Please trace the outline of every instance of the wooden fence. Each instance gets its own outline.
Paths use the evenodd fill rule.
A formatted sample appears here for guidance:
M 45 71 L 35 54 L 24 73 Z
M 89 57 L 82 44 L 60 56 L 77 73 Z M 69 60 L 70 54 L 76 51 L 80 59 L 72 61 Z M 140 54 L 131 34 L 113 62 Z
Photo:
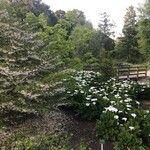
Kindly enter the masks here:
M 133 66 L 129 65 L 120 65 L 122 66 L 118 66 L 117 69 L 117 77 L 120 79 L 129 79 L 133 78 L 138 79 L 142 77 L 147 77 L 147 67 L 142 65 Z

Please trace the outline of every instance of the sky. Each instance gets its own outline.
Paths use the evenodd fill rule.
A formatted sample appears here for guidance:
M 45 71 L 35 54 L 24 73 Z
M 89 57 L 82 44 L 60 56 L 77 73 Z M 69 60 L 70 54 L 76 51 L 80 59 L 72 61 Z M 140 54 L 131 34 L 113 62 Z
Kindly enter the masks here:
M 126 12 L 126 8 L 127 8 L 131 5 L 132 5 L 136 8 L 144 2 L 144 0 L 41 0 L 45 3 L 49 5 L 51 10 L 54 11 L 61 9 L 65 11 L 71 10 L 74 9 L 78 9 L 83 11 L 85 15 L 87 20 L 91 21 L 95 29 L 96 28 L 97 28 L 99 20 L 100 20 L 100 13 L 105 12 L 107 12 L 110 16 L 111 18 L 114 22 L 116 27 L 115 28 L 116 36 L 118 36 L 121 34 L 124 21 L 124 16 Z

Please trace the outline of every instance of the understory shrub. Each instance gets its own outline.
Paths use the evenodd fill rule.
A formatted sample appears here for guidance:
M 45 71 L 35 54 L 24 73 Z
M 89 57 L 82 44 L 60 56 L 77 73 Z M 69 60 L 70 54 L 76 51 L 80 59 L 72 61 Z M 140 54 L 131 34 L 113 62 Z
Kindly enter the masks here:
M 70 140 L 71 136 L 72 135 L 64 134 L 43 134 L 36 136 L 30 136 L 30 137 L 17 133 L 19 134 L 16 134 L 0 145 L 1 148 L 5 150 L 7 149 L 16 150 L 70 150 L 72 149 Z M 82 142 L 78 144 L 80 145 L 76 147 L 77 149 L 78 150 L 88 150 L 87 146 L 81 141 Z
M 138 99 L 141 100 L 145 100 L 150 101 L 150 87 L 147 88 L 143 91 L 138 94 Z
M 102 60 L 100 64 L 100 71 L 102 75 L 106 80 L 110 78 L 111 77 L 115 77 L 117 72 L 114 62 L 109 58 L 102 58 Z
M 100 120 L 97 121 L 97 134 L 100 139 L 104 139 L 106 141 L 110 141 L 115 142 L 117 150 L 124 150 L 126 149 L 137 150 L 144 145 L 150 146 L 148 145 L 150 138 L 150 126 L 148 122 L 150 121 L 150 115 L 149 111 L 145 111 L 145 110 L 139 108 L 137 109 L 132 108 L 131 110 L 127 111 L 122 111 L 117 108 L 119 107 L 113 106 L 109 106 L 109 109 L 106 108 L 106 111 L 103 112 L 100 117 Z
M 14 149 L 23 150 L 21 149 L 30 150 L 68 150 L 70 149 L 69 142 L 69 136 L 67 135 L 57 135 L 54 134 L 50 135 L 45 135 L 35 136 L 27 137 L 20 135 L 16 135 L 13 137 L 12 137 L 4 143 L 3 143 L 1 147 L 4 149 Z

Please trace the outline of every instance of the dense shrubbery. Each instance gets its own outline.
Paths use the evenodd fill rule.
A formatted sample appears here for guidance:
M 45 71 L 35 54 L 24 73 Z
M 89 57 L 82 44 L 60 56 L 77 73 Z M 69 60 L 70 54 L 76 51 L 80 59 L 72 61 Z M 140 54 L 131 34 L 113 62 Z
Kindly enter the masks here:
M 123 150 L 128 148 L 133 149 L 139 149 L 140 145 L 141 147 L 143 143 L 149 143 L 150 127 L 149 123 L 148 123 L 150 120 L 150 115 L 149 111 L 145 111 L 139 108 L 137 109 L 129 104 L 128 105 L 125 101 L 124 104 L 124 109 L 120 109 L 117 107 L 112 105 L 107 108 L 105 108 L 106 110 L 101 114 L 100 119 L 97 123 L 97 131 L 99 138 L 102 138 L 106 140 L 107 142 L 108 140 L 111 141 L 116 142 L 116 149 L 119 150 Z M 123 104 L 119 104 L 120 106 Z M 128 107 L 131 106 L 130 108 Z M 131 110 L 126 110 L 129 109 Z
M 150 87 L 147 88 L 138 95 L 138 99 L 141 100 L 149 100 L 150 96 Z
M 130 81 L 118 81 L 114 78 L 112 78 L 106 81 L 103 81 L 103 77 L 101 76 L 99 72 L 96 73 L 92 71 L 81 71 L 76 73 L 64 82 L 68 83 L 67 84 L 67 96 L 71 103 L 80 114 L 88 119 L 97 118 L 99 118 L 99 116 L 104 109 L 105 107 L 109 107 L 110 104 L 115 104 L 120 107 L 122 107 L 119 109 L 125 110 L 124 106 L 124 102 L 129 103 L 129 108 L 126 110 L 130 110 L 130 107 L 134 106 L 134 107 L 138 108 L 139 102 L 135 100 L 139 92 L 144 91 L 145 87 L 144 85 L 140 85 L 136 82 Z M 122 104 L 121 106 L 118 104 Z M 90 111 L 90 116 L 89 114 Z
M 12 137 L 4 143 L 0 145 L 1 148 L 5 150 L 6 149 L 26 150 L 69 150 L 71 149 L 70 140 L 71 136 L 67 134 L 56 134 L 44 135 L 46 134 L 36 136 L 28 137 L 24 136 L 20 134 L 18 134 L 13 137 Z M 84 143 L 81 142 L 77 148 L 79 150 L 87 150 L 87 148 Z
M 15 135 L 15 137 L 13 137 L 3 144 L 2 145 L 1 147 L 4 149 L 17 149 L 22 150 L 20 149 L 37 150 L 42 150 L 40 149 L 44 150 L 48 149 L 53 150 L 69 150 L 69 136 L 59 135 L 60 136 L 56 135 L 42 135 L 34 137 L 35 136 L 29 137 L 25 137 L 21 135 Z
M 137 96 L 147 88 L 145 85 L 141 85 L 136 82 L 132 81 L 117 81 L 114 77 L 104 82 L 102 77 L 101 77 L 100 73 L 95 73 L 91 71 L 90 72 L 84 71 L 74 73 L 76 74 L 66 81 L 69 88 L 67 91 L 68 98 L 71 104 L 78 113 L 83 117 L 87 119 L 98 119 L 97 124 L 97 131 L 98 137 L 106 140 L 107 141 L 111 141 L 116 142 L 116 149 L 121 150 L 129 148 L 132 149 L 136 149 L 140 147 L 144 141 L 148 141 L 150 134 L 150 128 L 149 123 L 150 115 L 149 111 L 145 111 L 140 108 L 140 102 L 136 100 Z

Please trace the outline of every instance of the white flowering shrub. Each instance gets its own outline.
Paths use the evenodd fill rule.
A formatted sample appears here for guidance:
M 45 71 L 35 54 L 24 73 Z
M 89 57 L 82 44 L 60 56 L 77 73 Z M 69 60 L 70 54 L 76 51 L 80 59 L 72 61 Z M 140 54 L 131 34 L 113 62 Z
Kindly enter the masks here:
M 102 113 L 99 121 L 97 121 L 97 134 L 100 139 L 103 139 L 107 141 L 111 141 L 116 143 L 116 149 L 119 150 L 123 150 L 129 148 L 133 150 L 136 149 L 138 150 L 139 147 L 149 143 L 150 133 L 150 123 L 149 125 L 150 119 L 150 115 L 149 111 L 146 111 L 139 108 L 140 109 L 133 109 L 129 111 L 124 111 L 126 112 L 121 111 L 117 108 L 113 107 L 109 107 L 109 109 L 108 109 Z M 113 111 L 116 110 L 118 111 Z
M 83 117 L 87 119 L 98 119 L 97 124 L 97 134 L 99 138 L 107 141 L 111 141 L 116 143 L 116 149 L 123 150 L 128 148 L 135 149 L 143 145 L 141 144 L 149 140 L 150 132 L 150 124 L 149 126 L 150 118 L 150 113 L 141 109 L 140 107 L 140 103 L 137 99 L 138 95 L 142 92 L 147 88 L 145 85 L 141 85 L 136 82 L 132 81 L 119 81 L 114 78 L 110 78 L 110 79 L 104 82 L 101 74 L 90 71 L 81 71 L 76 73 L 67 80 L 64 81 L 67 83 L 67 90 L 66 88 L 67 98 L 70 103 L 70 105 L 74 107 L 75 111 L 79 113 Z
M 100 84 L 102 80 L 99 72 L 96 73 L 92 71 L 81 71 L 79 72 L 75 72 L 73 76 L 72 76 L 67 80 L 65 80 L 66 88 L 67 98 L 69 101 L 71 106 L 73 106 L 76 111 L 81 115 L 81 117 L 89 119 L 97 118 L 99 115 L 99 111 L 100 113 L 103 109 L 103 105 L 107 105 L 107 101 L 104 101 L 102 98 L 99 102 L 100 96 L 99 94 L 98 96 L 99 91 L 98 86 L 99 88 L 99 82 Z M 90 111 L 90 116 L 89 114 Z
M 135 107 L 133 108 L 138 108 L 140 103 L 137 101 L 132 99 L 135 99 L 139 92 L 143 91 L 146 87 L 144 85 L 140 85 L 136 82 L 130 81 L 119 81 L 114 78 L 112 78 L 106 81 L 103 81 L 103 79 L 99 72 L 96 73 L 92 71 L 81 71 L 79 72 L 75 72 L 74 75 L 69 78 L 69 79 L 65 80 L 66 86 L 67 99 L 68 99 L 70 103 L 81 116 L 82 117 L 84 117 L 88 119 L 92 119 L 94 118 L 98 119 L 101 113 L 110 109 L 113 111 L 118 111 L 118 109 L 123 111 L 123 112 L 132 110 L 133 106 Z

